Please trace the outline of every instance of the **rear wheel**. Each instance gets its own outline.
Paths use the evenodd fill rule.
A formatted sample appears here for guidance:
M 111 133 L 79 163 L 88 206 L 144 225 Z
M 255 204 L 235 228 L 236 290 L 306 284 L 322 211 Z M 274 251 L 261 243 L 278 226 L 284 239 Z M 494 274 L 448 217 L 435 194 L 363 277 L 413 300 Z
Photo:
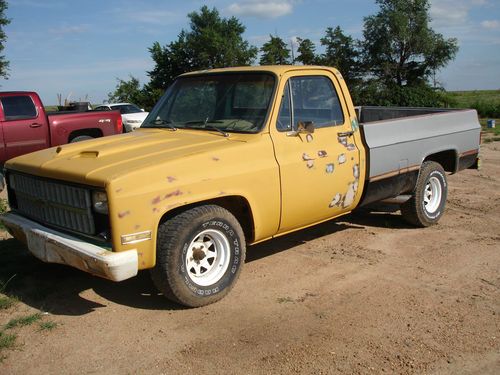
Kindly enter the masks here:
M 445 173 L 441 165 L 435 162 L 429 161 L 423 163 L 417 181 L 414 191 L 410 199 L 401 206 L 401 211 L 403 216 L 409 223 L 421 227 L 426 227 L 436 224 L 444 213 L 445 206 L 447 195 L 447 182 Z
M 191 209 L 177 215 L 161 224 L 158 230 L 156 266 L 151 270 L 152 279 L 158 289 L 170 300 L 191 307 L 203 306 L 220 300 L 227 294 L 234 285 L 238 277 L 245 258 L 245 244 L 243 232 L 236 218 L 228 211 L 221 207 L 214 205 L 206 205 Z
M 86 140 L 93 139 L 93 137 L 88 135 L 80 135 L 82 136 L 78 136 L 72 139 L 71 139 L 70 143 L 73 143 L 82 141 Z

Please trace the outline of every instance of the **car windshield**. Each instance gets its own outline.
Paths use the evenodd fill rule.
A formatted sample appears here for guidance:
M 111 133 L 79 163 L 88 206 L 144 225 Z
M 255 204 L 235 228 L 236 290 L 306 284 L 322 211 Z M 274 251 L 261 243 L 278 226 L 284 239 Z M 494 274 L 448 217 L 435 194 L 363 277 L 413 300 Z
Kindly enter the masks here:
M 267 115 L 275 84 L 275 77 L 268 73 L 259 73 L 243 74 L 226 73 L 224 74 L 211 74 L 196 76 L 181 77 L 174 82 L 146 119 L 141 127 L 148 128 L 188 128 L 206 130 L 219 130 L 223 132 L 232 132 L 255 133 L 261 130 Z
M 135 105 L 131 104 L 125 104 L 121 105 L 117 105 L 111 106 L 112 110 L 119 110 L 121 114 L 125 114 L 136 113 L 142 112 L 142 110 Z

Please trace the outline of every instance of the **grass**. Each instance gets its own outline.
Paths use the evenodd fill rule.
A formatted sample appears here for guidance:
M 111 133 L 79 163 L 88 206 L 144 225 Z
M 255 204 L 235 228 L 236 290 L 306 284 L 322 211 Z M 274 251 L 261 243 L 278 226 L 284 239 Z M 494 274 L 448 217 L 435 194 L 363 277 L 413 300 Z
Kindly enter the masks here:
M 58 323 L 51 321 L 45 321 L 39 323 L 39 331 L 50 331 L 57 327 L 58 325 Z
M 6 333 L 4 331 L 0 331 L 0 350 L 11 348 L 15 343 L 17 336 L 18 335 Z
M 471 91 L 453 91 L 448 93 L 453 98 L 455 102 L 457 107 L 470 108 L 474 103 L 479 102 L 500 103 L 500 90 L 475 90 Z
M 36 313 L 34 314 L 28 315 L 23 317 L 11 319 L 4 327 L 4 330 L 11 329 L 17 327 L 27 326 L 32 324 L 38 321 L 43 317 L 40 313 Z

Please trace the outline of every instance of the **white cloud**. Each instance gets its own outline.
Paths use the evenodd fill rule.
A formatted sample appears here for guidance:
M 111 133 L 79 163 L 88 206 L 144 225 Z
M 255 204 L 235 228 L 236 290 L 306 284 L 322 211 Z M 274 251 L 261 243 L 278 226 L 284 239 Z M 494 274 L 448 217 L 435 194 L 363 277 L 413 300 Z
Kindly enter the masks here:
M 480 23 L 483 28 L 494 30 L 497 29 L 500 29 L 500 21 L 498 20 L 486 20 Z
M 262 18 L 277 18 L 292 13 L 294 2 L 289 0 L 270 1 L 252 0 L 240 1 L 242 2 L 233 3 L 226 9 L 227 13 L 237 16 L 244 16 Z
M 62 36 L 70 34 L 80 34 L 85 32 L 89 30 L 89 26 L 87 25 L 75 25 L 73 26 L 63 26 L 56 28 L 49 29 L 50 33 L 58 36 Z

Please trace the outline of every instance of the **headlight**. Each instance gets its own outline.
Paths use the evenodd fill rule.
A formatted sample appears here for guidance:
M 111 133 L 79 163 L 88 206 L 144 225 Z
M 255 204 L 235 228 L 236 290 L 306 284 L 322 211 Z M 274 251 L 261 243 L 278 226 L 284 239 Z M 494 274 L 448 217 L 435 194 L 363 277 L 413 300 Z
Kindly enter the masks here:
M 94 210 L 98 213 L 104 214 L 108 214 L 108 203 L 107 196 L 105 192 L 98 191 L 94 191 L 92 196 L 93 206 Z

